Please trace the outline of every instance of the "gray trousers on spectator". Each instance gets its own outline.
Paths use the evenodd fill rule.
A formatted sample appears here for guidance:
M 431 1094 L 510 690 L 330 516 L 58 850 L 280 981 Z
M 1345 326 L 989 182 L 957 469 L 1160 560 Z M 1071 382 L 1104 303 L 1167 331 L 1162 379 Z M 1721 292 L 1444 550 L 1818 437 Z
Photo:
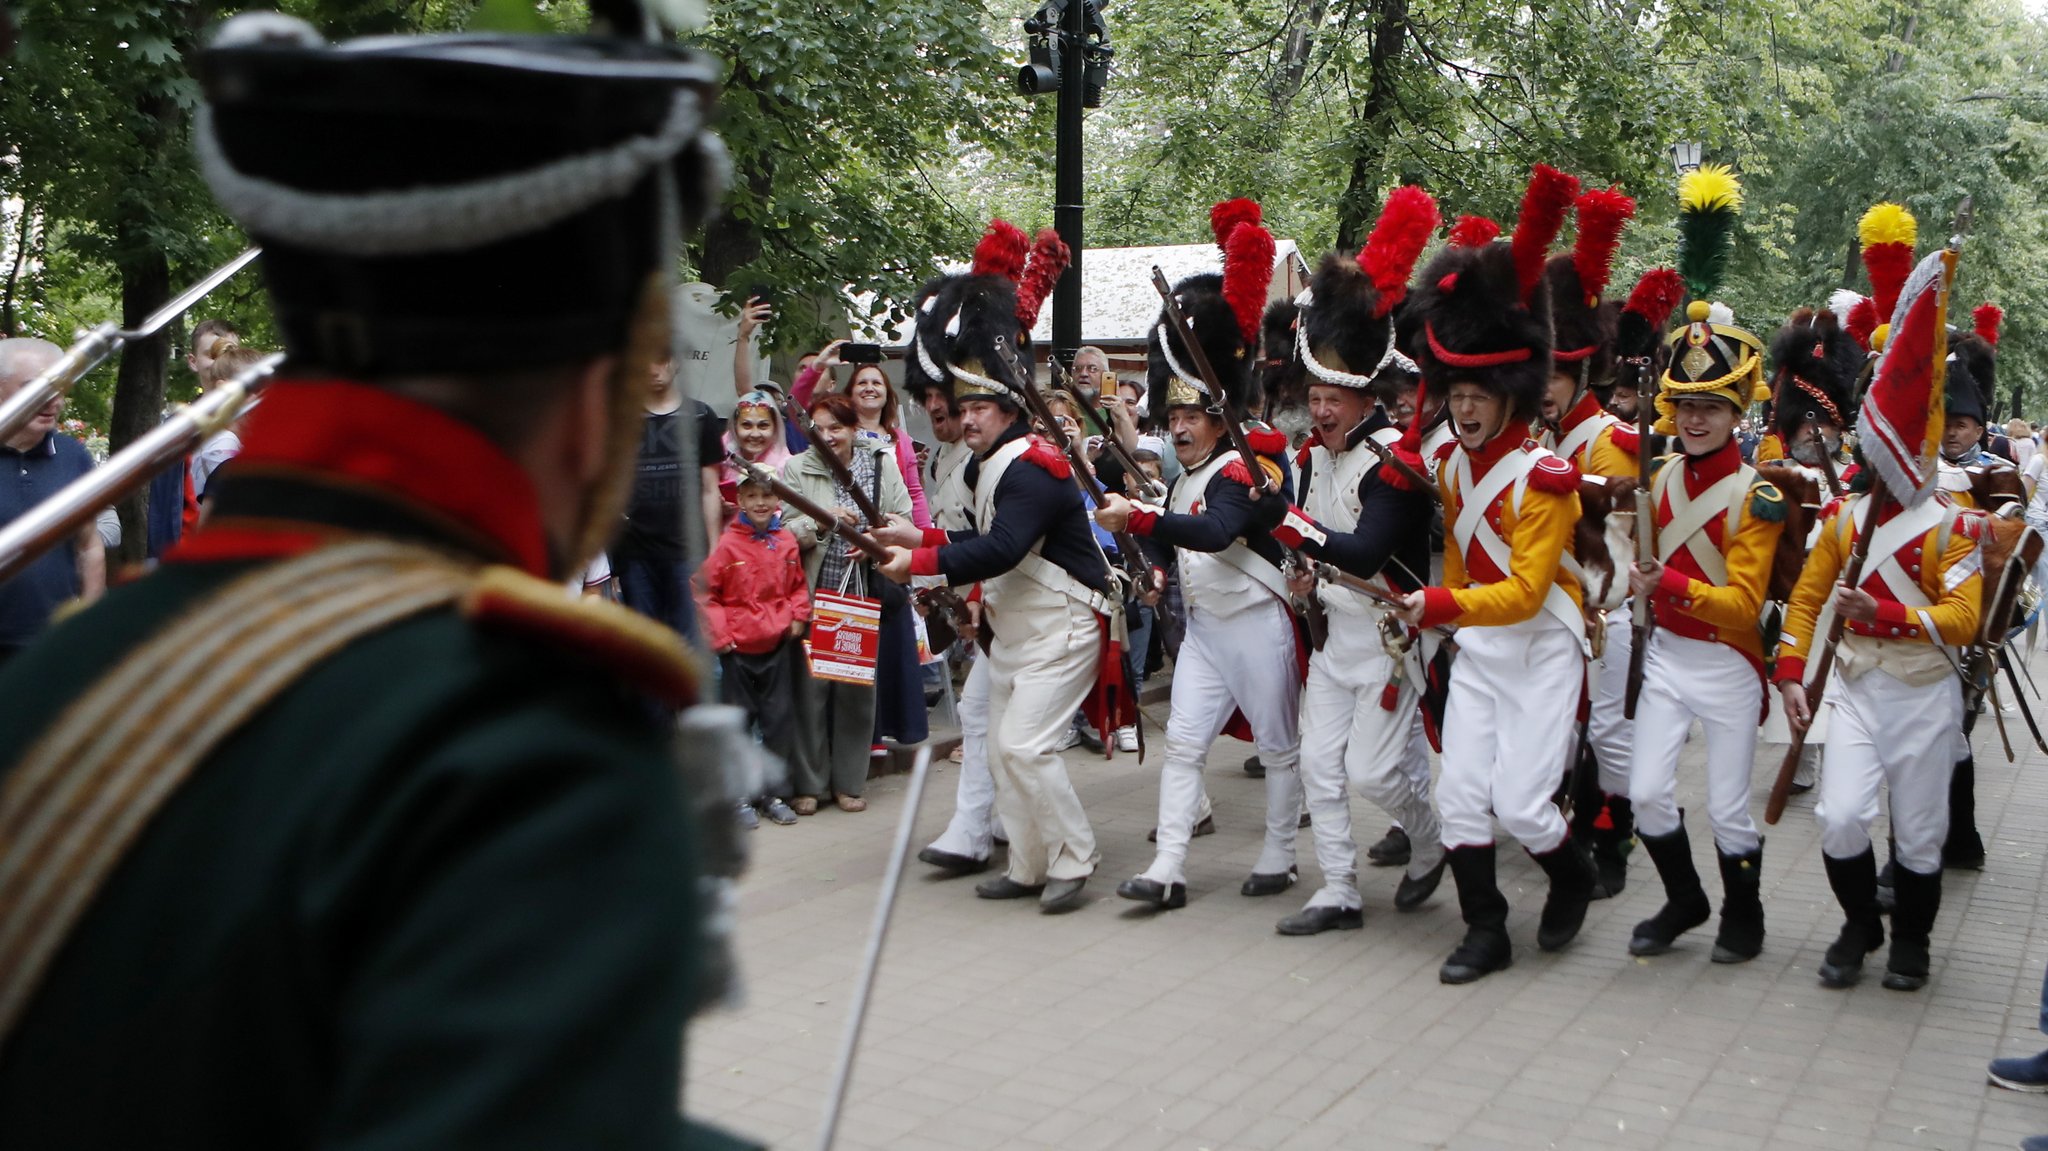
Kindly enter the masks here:
M 857 685 L 799 675 L 797 715 L 801 739 L 809 746 L 809 754 L 799 754 L 791 765 L 794 795 L 827 798 L 835 795 L 860 796 L 865 786 L 872 747 L 876 696 L 873 685 Z

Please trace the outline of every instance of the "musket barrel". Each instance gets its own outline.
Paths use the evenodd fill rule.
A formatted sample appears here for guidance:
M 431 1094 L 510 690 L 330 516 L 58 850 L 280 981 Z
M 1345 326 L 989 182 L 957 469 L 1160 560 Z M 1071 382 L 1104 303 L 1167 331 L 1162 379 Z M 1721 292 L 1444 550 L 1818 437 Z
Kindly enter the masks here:
M 284 356 L 274 353 L 171 415 L 168 419 L 108 460 L 0 530 L 0 581 L 8 580 L 97 517 L 100 511 L 148 483 L 161 470 L 188 453 L 243 413 Z

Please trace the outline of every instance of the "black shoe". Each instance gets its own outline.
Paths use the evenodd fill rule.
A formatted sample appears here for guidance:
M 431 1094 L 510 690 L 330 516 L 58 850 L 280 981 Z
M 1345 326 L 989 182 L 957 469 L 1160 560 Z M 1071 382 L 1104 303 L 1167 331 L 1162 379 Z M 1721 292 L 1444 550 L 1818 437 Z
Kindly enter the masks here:
M 1666 835 L 1641 834 L 1639 838 L 1654 864 L 1665 889 L 1665 902 L 1656 914 L 1635 926 L 1628 948 L 1630 955 L 1653 956 L 1668 952 L 1680 935 L 1703 924 L 1711 917 L 1712 907 L 1692 858 L 1687 831 L 1682 823 L 1677 829 Z
M 1125 899 L 1148 904 L 1158 910 L 1171 910 L 1185 907 L 1187 901 L 1185 884 L 1179 882 L 1168 884 L 1140 876 L 1123 881 L 1116 889 L 1116 895 Z
M 1720 924 L 1711 957 L 1713 962 L 1725 964 L 1750 961 L 1760 954 L 1765 936 L 1764 912 L 1760 897 L 1761 863 L 1761 841 L 1758 848 L 1749 853 L 1738 855 L 1717 852 L 1724 893 Z
M 1624 796 L 1606 796 L 1604 811 L 1594 822 L 1589 841 L 1597 878 L 1595 900 L 1620 896 L 1626 887 L 1628 857 L 1635 844 L 1635 833 L 1631 802 Z
M 1312 906 L 1282 919 L 1276 926 L 1277 933 L 1290 936 L 1308 936 L 1331 930 L 1355 930 L 1363 928 L 1363 913 L 1361 908 L 1344 908 L 1325 906 Z
M 1382 839 L 1368 848 L 1366 854 L 1372 865 L 1382 867 L 1405 866 L 1411 861 L 1412 844 L 1407 834 L 1401 827 L 1390 827 Z
M 1845 923 L 1838 937 L 1828 948 L 1818 972 L 1822 986 L 1839 989 L 1852 986 L 1860 979 L 1864 957 L 1884 944 L 1885 934 L 1876 901 L 1877 878 L 1874 852 L 1868 849 L 1854 857 L 1840 859 L 1824 854 L 1823 858 L 1830 884 L 1845 914 Z
M 1044 888 L 1040 900 L 1040 911 L 1046 914 L 1059 914 L 1075 910 L 1083 904 L 1081 898 L 1086 882 L 1086 877 L 1072 879 L 1051 880 Z
M 1550 888 L 1539 920 L 1538 943 L 1543 951 L 1556 951 L 1569 944 L 1580 930 L 1590 903 L 1595 882 L 1593 869 L 1575 842 L 1568 838 L 1551 852 L 1530 855 L 1544 870 L 1550 881 Z
M 1045 884 L 1031 885 L 1020 884 L 1010 879 L 1006 875 L 983 881 L 975 887 L 976 897 L 992 900 L 1010 900 L 1026 898 L 1038 895 L 1045 889 Z
M 1241 894 L 1250 897 L 1268 896 L 1284 892 L 1298 880 L 1298 868 L 1291 866 L 1286 872 L 1272 874 L 1252 873 L 1241 886 Z
M 920 850 L 917 858 L 921 862 L 958 875 L 974 874 L 987 870 L 990 861 L 986 859 L 977 859 L 928 846 Z
M 1255 778 L 1264 778 L 1266 772 L 1259 756 L 1255 754 L 1247 758 L 1243 764 L 1243 770 L 1246 775 Z
M 1888 989 L 1910 991 L 1925 987 L 1930 972 L 1929 935 L 1940 905 L 1941 895 L 1941 873 L 1922 874 L 1900 866 L 1895 870 L 1897 899 L 1892 921 L 1892 941 L 1882 985 Z
M 1192 829 L 1191 838 L 1197 838 L 1216 833 L 1216 825 L 1212 814 L 1203 817 Z M 1157 843 L 1157 829 L 1155 825 L 1147 834 L 1147 842 Z
M 1467 925 L 1467 934 L 1439 970 L 1440 981 L 1446 984 L 1466 984 L 1508 967 L 1512 964 L 1512 946 L 1505 929 L 1508 905 L 1497 884 L 1495 844 L 1481 846 L 1452 848 L 1445 855 L 1457 889 L 1462 917 Z
M 1440 860 L 1436 866 L 1419 878 L 1404 875 L 1397 888 L 1394 900 L 1395 910 L 1405 912 L 1415 910 L 1431 897 L 1438 888 L 1447 868 L 1447 855 L 1445 860 Z

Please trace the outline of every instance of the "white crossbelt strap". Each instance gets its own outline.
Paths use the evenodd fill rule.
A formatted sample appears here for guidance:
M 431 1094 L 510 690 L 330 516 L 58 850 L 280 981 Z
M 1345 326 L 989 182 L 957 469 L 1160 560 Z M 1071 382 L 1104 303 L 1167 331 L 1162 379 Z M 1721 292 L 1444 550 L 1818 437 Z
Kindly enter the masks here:
M 1947 512 L 1936 500 L 1928 500 L 1918 508 L 1906 511 L 1880 526 L 1871 541 L 1871 554 L 1878 554 L 1880 549 L 1888 549 L 1884 554 L 1892 556 L 1910 540 L 1923 536 L 1936 525 Z M 1808 647 L 1809 655 L 1817 654 L 1817 647 L 1830 631 L 1836 614 L 1834 593 L 1831 589 L 1823 600 Z M 1868 516 L 1869 500 L 1866 496 L 1857 500 L 1850 509 L 1850 523 L 1859 532 Z M 1920 595 L 1917 581 L 1903 580 L 1902 594 L 1914 596 L 1921 601 L 1916 605 L 1904 600 L 1898 601 L 1910 607 L 1928 607 L 1924 595 Z M 1810 684 L 1816 672 L 1818 661 L 1809 658 L 1804 681 Z M 1930 626 L 1925 628 L 1930 636 L 1938 638 L 1938 633 Z
M 1216 560 L 1234 568 L 1263 587 L 1284 603 L 1291 600 L 1284 577 L 1276 567 L 1252 550 L 1239 537 L 1220 552 L 1208 553 Z M 1240 457 L 1236 450 L 1228 450 L 1218 455 L 1205 465 L 1181 477 L 1176 488 L 1173 511 L 1179 514 L 1191 514 L 1192 500 L 1199 499 L 1213 476 Z
M 1659 527 L 1657 538 L 1659 562 L 1668 563 L 1682 546 L 1693 558 L 1708 583 L 1726 587 L 1728 580 L 1725 554 L 1713 544 L 1705 529 L 1715 516 L 1725 516 L 1724 543 L 1731 543 L 1739 529 L 1742 507 L 1754 478 L 1754 470 L 1745 464 L 1721 479 L 1696 497 L 1689 494 L 1682 480 L 1672 478 L 1683 469 L 1682 461 L 1672 460 L 1663 467 L 1652 485 L 1652 508 L 1661 508 L 1668 497 L 1672 511 L 1671 519 Z
M 1542 457 L 1552 454 L 1542 449 L 1516 452 L 1496 463 L 1475 489 L 1468 456 L 1462 446 L 1454 450 L 1451 462 L 1453 479 L 1463 502 L 1451 531 L 1461 557 L 1468 557 L 1474 541 L 1504 577 L 1511 571 L 1512 552 L 1486 518 L 1486 510 L 1513 484 L 1513 506 L 1518 516 L 1527 477 Z M 1553 580 L 1546 592 L 1543 608 L 1586 645 L 1584 618 L 1567 593 Z
M 1604 428 L 1619 421 L 1609 414 L 1602 412 L 1583 421 L 1563 437 L 1556 451 L 1558 455 L 1566 459 L 1576 461 L 1580 452 L 1588 448 Z
M 1121 605 L 1112 603 L 1107 596 L 1089 587 L 1055 562 L 1046 559 L 1040 554 L 1045 541 L 1041 537 L 1012 570 L 1047 589 L 1064 595 L 1087 606 L 1099 615 L 1119 617 Z M 1028 437 L 1019 437 L 996 450 L 983 460 L 976 479 L 975 498 L 976 529 L 984 534 L 991 529 L 995 512 L 995 492 L 1004 473 L 1031 446 Z

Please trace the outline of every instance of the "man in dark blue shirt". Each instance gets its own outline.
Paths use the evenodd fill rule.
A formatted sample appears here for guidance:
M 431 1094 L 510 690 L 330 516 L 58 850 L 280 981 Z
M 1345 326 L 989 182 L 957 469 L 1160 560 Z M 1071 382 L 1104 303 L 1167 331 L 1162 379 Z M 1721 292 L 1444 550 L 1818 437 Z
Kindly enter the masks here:
M 104 589 L 104 549 L 96 526 L 88 522 L 71 541 L 44 554 L 23 571 L 0 585 L 0 661 L 5 661 L 44 630 L 57 606 L 73 599 L 95 600 Z M 10 523 L 94 467 L 92 457 L 81 443 L 54 430 L 63 405 L 61 398 L 46 406 L 0 447 L 0 463 L 5 463 L 6 481 L 0 484 L 0 524 Z M 8 398 L 61 357 L 62 349 L 47 341 L 29 338 L 0 339 L 0 399 Z

